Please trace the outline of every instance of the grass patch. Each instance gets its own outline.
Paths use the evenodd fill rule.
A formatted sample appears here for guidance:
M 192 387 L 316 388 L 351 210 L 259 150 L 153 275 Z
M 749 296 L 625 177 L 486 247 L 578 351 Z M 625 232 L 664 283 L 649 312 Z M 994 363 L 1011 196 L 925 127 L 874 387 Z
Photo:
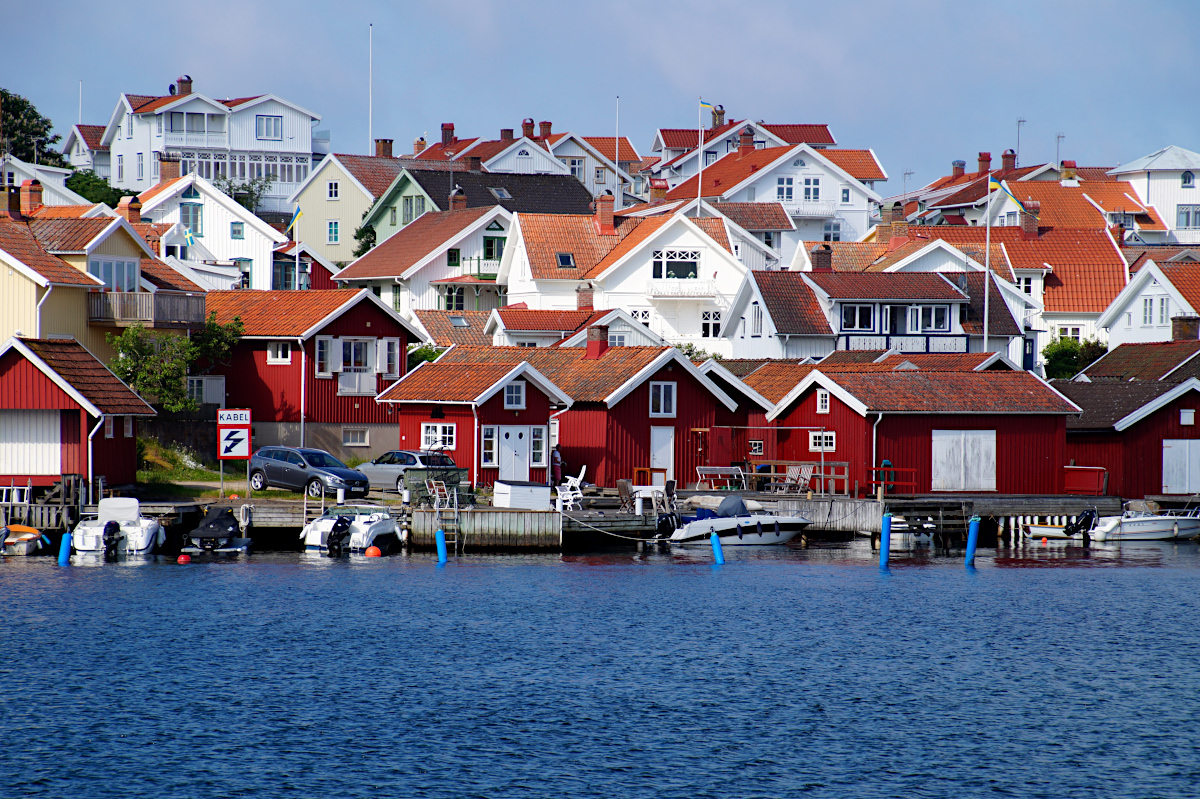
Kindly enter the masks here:
M 184 448 L 168 447 L 153 439 L 139 438 L 137 444 L 139 468 L 137 472 L 137 483 L 142 484 L 165 484 L 180 481 L 203 481 L 220 480 L 220 475 L 215 462 L 206 463 L 193 452 Z

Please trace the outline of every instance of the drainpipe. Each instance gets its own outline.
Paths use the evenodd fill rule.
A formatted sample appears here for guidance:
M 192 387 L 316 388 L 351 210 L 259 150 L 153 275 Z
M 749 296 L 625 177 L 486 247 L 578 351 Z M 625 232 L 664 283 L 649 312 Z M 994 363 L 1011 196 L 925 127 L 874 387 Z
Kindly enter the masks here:
M 301 370 L 300 419 L 300 446 L 305 447 L 305 427 L 306 405 L 306 386 L 307 380 L 306 357 L 306 351 L 304 347 L 304 340 L 298 338 L 297 340 L 301 353 Z
M 477 405 L 472 402 L 472 408 L 474 420 L 473 449 L 474 453 L 473 458 L 473 464 L 472 487 L 477 487 L 477 483 L 479 464 L 479 445 L 480 435 Z
M 39 339 L 42 337 L 41 324 L 41 312 L 43 304 L 50 295 L 54 287 L 54 284 L 48 284 L 44 295 L 37 303 L 35 311 L 36 316 L 35 329 L 35 337 Z
M 877 428 L 884 415 L 879 413 L 877 419 L 872 428 L 872 464 L 878 462 L 877 457 Z M 876 468 L 873 465 L 872 468 Z
M 91 496 L 94 492 L 94 488 L 93 484 L 94 476 L 93 451 L 93 440 L 95 435 L 104 423 L 106 415 L 101 414 L 96 425 L 91 431 L 88 436 L 88 491 Z

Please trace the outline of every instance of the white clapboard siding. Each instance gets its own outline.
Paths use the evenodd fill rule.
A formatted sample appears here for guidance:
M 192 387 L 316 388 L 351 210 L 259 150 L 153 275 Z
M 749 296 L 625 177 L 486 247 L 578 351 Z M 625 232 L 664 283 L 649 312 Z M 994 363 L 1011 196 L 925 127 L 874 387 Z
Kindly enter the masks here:
M 61 473 L 60 425 L 59 410 L 0 410 L 0 474 L 17 475 L 56 475 Z

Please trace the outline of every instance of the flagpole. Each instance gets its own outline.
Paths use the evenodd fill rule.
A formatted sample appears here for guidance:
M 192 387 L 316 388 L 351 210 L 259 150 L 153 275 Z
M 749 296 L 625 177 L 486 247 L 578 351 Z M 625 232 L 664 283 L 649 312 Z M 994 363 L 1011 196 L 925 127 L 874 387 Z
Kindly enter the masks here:
M 367 155 L 373 154 L 373 22 L 369 26 L 369 67 L 368 83 L 369 95 L 368 144 Z
M 989 309 L 991 272 L 990 267 L 990 225 L 992 196 L 991 183 L 991 171 L 988 175 L 988 198 L 986 207 L 985 282 L 984 312 L 983 327 L 983 352 L 989 352 Z
M 697 197 L 698 201 L 696 213 L 696 219 L 700 218 L 701 214 L 700 206 L 702 202 L 702 177 L 704 162 L 702 117 L 703 101 L 701 96 L 698 106 L 698 146 L 697 150 L 699 162 Z
M 615 134 L 614 145 L 614 157 L 613 162 L 617 169 L 614 175 L 614 183 L 621 193 L 621 198 L 616 198 L 618 201 L 615 207 L 619 208 L 623 207 L 623 190 L 619 170 L 619 94 L 616 98 Z

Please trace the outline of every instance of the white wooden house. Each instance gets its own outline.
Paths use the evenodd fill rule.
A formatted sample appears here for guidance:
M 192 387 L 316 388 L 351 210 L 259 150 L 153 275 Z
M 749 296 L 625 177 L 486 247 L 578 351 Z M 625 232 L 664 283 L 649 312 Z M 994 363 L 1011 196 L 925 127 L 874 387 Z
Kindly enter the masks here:
M 1111 351 L 1122 344 L 1173 341 L 1173 318 L 1181 316 L 1200 316 L 1200 295 L 1194 288 L 1200 275 L 1200 264 L 1187 258 L 1175 262 L 1165 261 L 1158 263 L 1152 260 L 1146 261 L 1099 318 L 1098 326 L 1107 332 L 1108 347 Z
M 1169 230 L 1169 242 L 1183 244 L 1200 244 L 1200 154 L 1172 145 L 1109 171 L 1108 174 L 1130 183 L 1142 202 L 1156 209 Z
M 71 174 L 71 170 L 43 165 L 30 164 L 8 153 L 0 155 L 0 189 L 4 186 L 21 186 L 26 180 L 37 180 L 42 186 L 42 204 L 52 206 L 77 205 L 93 205 L 90 201 L 65 186 L 65 181 Z

